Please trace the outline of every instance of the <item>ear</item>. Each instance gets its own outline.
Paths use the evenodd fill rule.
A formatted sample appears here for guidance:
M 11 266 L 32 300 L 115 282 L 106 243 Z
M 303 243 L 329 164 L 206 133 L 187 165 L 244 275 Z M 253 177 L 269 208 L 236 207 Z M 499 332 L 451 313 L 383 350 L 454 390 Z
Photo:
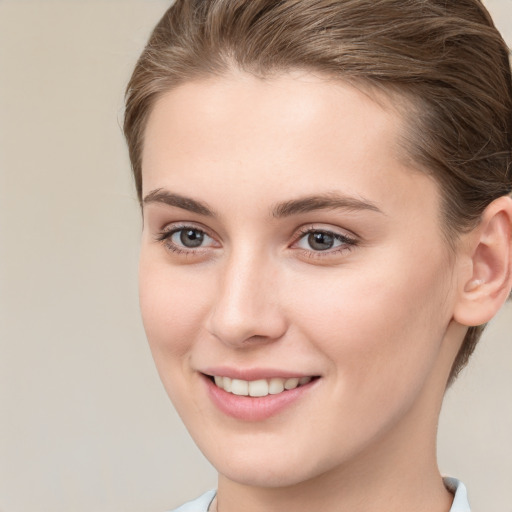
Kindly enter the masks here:
M 512 286 L 512 198 L 504 196 L 492 202 L 485 210 L 477 227 L 465 236 L 467 240 L 462 256 L 461 275 L 458 300 L 454 312 L 454 320 L 465 326 L 475 326 L 484 324 L 491 320 L 509 296 Z

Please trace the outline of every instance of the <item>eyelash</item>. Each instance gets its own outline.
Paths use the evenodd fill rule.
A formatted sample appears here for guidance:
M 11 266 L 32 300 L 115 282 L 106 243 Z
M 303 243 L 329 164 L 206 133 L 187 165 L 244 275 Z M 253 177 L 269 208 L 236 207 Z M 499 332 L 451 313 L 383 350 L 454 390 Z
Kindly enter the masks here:
M 338 255 L 346 251 L 351 251 L 354 247 L 358 245 L 358 241 L 356 238 L 323 228 L 320 228 L 313 226 L 300 229 L 294 243 L 295 244 L 304 238 L 304 237 L 313 233 L 319 233 L 330 236 L 335 240 L 341 243 L 338 247 L 322 251 L 318 250 L 298 249 L 302 251 L 303 255 L 309 258 L 326 258 L 326 257 Z
M 184 224 L 185 225 L 175 225 L 169 229 L 165 229 L 158 233 L 156 237 L 156 241 L 161 243 L 169 250 L 176 254 L 183 255 L 198 255 L 204 252 L 206 248 L 200 247 L 196 249 L 182 247 L 172 242 L 172 237 L 173 235 L 182 231 L 189 230 L 195 231 L 203 234 L 211 238 L 207 231 L 196 226 Z
M 343 252 L 352 250 L 352 248 L 358 245 L 358 240 L 352 237 L 335 232 L 327 229 L 312 226 L 305 228 L 301 228 L 294 240 L 293 245 L 297 244 L 305 237 L 313 233 L 320 233 L 331 237 L 341 244 L 334 249 L 318 250 L 298 248 L 305 257 L 312 258 L 322 258 L 337 255 Z M 208 249 L 201 247 L 195 248 L 185 248 L 178 245 L 171 241 L 173 235 L 182 231 L 189 230 L 195 231 L 213 239 L 206 230 L 200 228 L 193 225 L 176 225 L 169 229 L 165 229 L 156 235 L 156 241 L 161 243 L 169 250 L 176 254 L 185 255 L 200 255 Z

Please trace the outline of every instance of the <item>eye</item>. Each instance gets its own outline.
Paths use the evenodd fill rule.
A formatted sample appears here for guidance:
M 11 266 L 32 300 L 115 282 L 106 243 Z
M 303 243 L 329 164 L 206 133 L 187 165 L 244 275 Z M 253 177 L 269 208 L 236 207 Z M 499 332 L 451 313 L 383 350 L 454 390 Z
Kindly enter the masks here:
M 333 235 L 333 234 L 322 232 L 310 232 L 308 235 L 303 237 L 311 249 L 321 251 L 327 250 L 333 248 L 337 241 Z
M 343 250 L 349 249 L 357 243 L 355 239 L 343 234 L 326 230 L 310 228 L 303 232 L 296 245 L 300 248 L 308 251 L 317 252 L 337 252 Z
M 205 249 L 218 246 L 215 240 L 203 230 L 193 226 L 172 226 L 167 228 L 157 236 L 157 240 L 163 243 L 166 248 L 174 252 L 179 253 L 196 252 L 201 249 Z
M 171 235 L 170 239 L 173 243 L 178 245 L 182 245 L 187 248 L 196 248 L 201 246 L 205 240 L 207 241 L 210 237 L 203 232 L 197 229 L 186 228 L 184 229 L 180 229 L 176 231 Z

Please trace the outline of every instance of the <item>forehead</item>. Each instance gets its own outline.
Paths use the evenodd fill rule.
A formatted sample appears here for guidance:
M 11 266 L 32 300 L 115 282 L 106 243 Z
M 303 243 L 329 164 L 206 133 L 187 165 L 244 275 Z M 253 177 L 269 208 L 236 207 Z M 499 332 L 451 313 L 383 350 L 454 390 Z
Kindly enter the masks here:
M 297 72 L 264 79 L 241 73 L 183 84 L 160 97 L 151 113 L 146 130 L 143 157 L 143 195 L 156 188 L 168 188 L 189 193 L 192 183 L 196 193 L 215 201 L 223 190 L 211 186 L 216 183 L 244 198 L 243 206 L 270 201 L 277 201 L 315 191 L 326 193 L 333 190 L 354 196 L 371 197 L 371 202 L 410 203 L 426 181 L 432 186 L 429 178 L 405 161 L 398 141 L 404 122 L 392 102 L 393 96 L 377 95 L 342 82 L 303 72 Z
M 241 72 L 184 83 L 162 95 L 157 101 L 151 113 L 145 135 L 144 157 L 154 142 L 159 142 L 153 136 L 164 127 L 169 137 L 177 137 L 182 142 L 189 142 L 190 135 L 195 135 L 196 141 L 205 145 L 211 143 L 218 144 L 227 134 L 240 139 L 244 137 L 267 142 L 278 135 L 280 143 L 285 139 L 292 142 L 291 136 L 302 134 L 309 137 L 308 130 L 320 130 L 319 135 L 329 135 L 329 139 L 342 136 L 346 139 L 350 132 L 358 136 L 363 132 L 368 140 L 373 132 L 378 134 L 383 146 L 396 148 L 396 134 L 401 125 L 401 118 L 388 96 L 377 90 L 361 85 L 355 87 L 344 82 L 324 76 L 297 71 L 265 78 L 261 78 Z M 350 124 L 355 130 L 343 131 Z

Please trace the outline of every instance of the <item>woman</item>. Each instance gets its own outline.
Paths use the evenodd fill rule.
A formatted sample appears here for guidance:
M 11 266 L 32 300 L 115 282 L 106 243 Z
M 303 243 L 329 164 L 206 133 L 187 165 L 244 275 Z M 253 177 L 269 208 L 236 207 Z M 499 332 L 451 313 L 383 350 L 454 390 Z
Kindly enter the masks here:
M 143 320 L 156 365 L 169 396 L 200 449 L 219 472 L 218 489 L 179 509 L 199 511 L 360 511 L 411 510 L 436 512 L 469 510 L 464 486 L 454 479 L 441 479 L 436 461 L 436 428 L 444 392 L 466 363 L 484 327 L 508 298 L 512 286 L 511 239 L 512 213 L 512 86 L 507 48 L 479 0 L 453 2 L 378 0 L 178 0 L 158 23 L 128 85 L 125 130 L 144 219 L 140 267 L 140 295 Z

